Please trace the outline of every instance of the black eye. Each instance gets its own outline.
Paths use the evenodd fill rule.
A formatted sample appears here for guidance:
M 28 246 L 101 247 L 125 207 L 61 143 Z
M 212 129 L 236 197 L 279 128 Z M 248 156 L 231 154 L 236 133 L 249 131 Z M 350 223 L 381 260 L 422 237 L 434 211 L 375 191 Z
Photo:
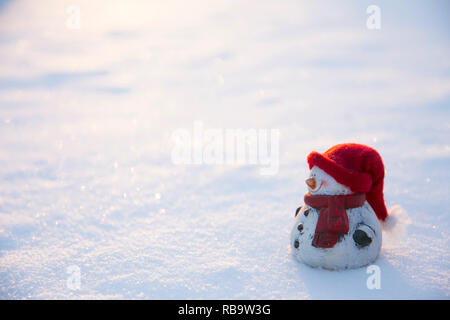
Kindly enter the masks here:
M 306 209 L 304 212 L 304 216 L 307 217 L 309 214 L 309 209 Z
M 300 206 L 300 207 L 296 209 L 295 216 L 296 218 L 298 214 L 302 208 L 302 206 Z

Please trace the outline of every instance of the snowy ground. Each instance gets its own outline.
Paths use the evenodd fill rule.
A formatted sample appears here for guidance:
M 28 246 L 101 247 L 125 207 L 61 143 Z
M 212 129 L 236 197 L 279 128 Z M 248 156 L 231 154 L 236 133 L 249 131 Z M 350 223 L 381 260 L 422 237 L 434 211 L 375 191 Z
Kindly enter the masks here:
M 0 1 L 0 299 L 130 298 L 134 299 L 211 298 L 264 299 L 427 298 L 450 298 L 449 188 L 450 174 L 450 81 L 449 4 L 445 1 L 304 1 L 27 1 Z M 384 237 L 381 256 L 376 262 L 381 271 L 381 290 L 368 290 L 366 268 L 337 272 L 313 269 L 295 262 L 289 249 L 289 234 L 297 207 L 302 203 L 307 172 L 306 157 L 311 150 L 324 151 L 333 144 L 350 141 L 368 144 L 380 150 L 386 166 L 385 196 L 388 207 L 395 207 L 404 214 L 400 224 Z M 205 128 L 280 130 L 279 172 L 274 175 L 260 176 L 260 165 L 175 165 L 171 158 L 173 132 L 181 127 L 192 132 L 195 121 L 202 121 Z M 368 5 L 377 4 L 381 10 L 381 30 L 371 30 L 366 27 Z M 67 281 L 79 267 L 81 285 L 77 291 Z M 80 9 L 80 25 L 77 29 L 70 4 Z

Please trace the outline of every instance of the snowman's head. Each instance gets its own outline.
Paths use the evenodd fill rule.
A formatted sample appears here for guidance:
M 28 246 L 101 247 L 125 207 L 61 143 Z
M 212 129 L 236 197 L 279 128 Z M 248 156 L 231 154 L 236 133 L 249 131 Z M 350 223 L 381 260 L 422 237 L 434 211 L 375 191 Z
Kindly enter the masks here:
M 349 188 L 339 183 L 331 176 L 317 166 L 313 166 L 310 172 L 309 178 L 305 181 L 308 187 L 309 193 L 313 195 L 340 195 L 351 194 L 352 192 Z

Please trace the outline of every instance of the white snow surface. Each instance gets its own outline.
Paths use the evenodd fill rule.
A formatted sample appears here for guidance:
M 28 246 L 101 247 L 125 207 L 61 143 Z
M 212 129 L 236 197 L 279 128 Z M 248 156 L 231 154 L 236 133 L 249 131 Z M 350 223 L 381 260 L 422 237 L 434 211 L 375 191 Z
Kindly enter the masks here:
M 450 170 L 450 89 L 449 6 L 447 1 L 377 1 L 381 14 L 381 30 L 371 30 L 366 27 L 368 1 L 64 1 L 17 1 L 0 1 L 0 299 L 378 299 L 448 299 L 450 294 L 449 192 Z M 381 253 L 375 264 L 380 267 L 381 289 L 367 289 L 367 268 L 342 271 L 315 269 L 297 262 L 292 255 L 289 238 L 296 208 L 302 205 L 309 171 L 305 159 L 312 150 L 323 152 L 337 143 L 354 142 L 370 145 L 380 151 L 386 168 L 385 201 L 398 221 L 384 232 Z M 201 121 L 206 129 L 279 129 L 279 173 L 267 176 L 260 175 L 260 165 L 234 165 L 216 164 L 176 165 L 171 161 L 172 133 L 180 127 L 192 131 L 194 121 Z M 73 265 L 80 269 L 80 289 L 67 286 Z M 70 5 L 78 6 L 80 15 L 79 29 L 72 19 Z

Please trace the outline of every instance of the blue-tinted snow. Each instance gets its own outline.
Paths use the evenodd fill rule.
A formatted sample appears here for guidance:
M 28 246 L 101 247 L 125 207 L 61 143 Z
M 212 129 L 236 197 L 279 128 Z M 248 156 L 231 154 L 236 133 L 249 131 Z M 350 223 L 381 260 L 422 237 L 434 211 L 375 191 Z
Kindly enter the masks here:
M 263 298 L 290 299 L 315 298 L 449 298 L 450 257 L 449 246 L 450 117 L 449 6 L 446 1 L 376 1 L 381 10 L 381 30 L 366 29 L 367 9 L 372 1 L 245 1 L 120 1 L 75 1 L 80 9 L 80 29 L 67 28 L 69 1 L 0 1 L 0 297 L 6 299 L 31 298 Z M 385 196 L 387 205 L 402 213 L 398 226 L 385 235 L 381 256 L 376 262 L 381 271 L 381 290 L 368 290 L 366 269 L 337 272 L 312 269 L 294 261 L 289 249 L 289 235 L 295 210 L 302 202 L 307 173 L 306 156 L 311 150 L 324 151 L 333 144 L 350 141 L 368 144 L 380 150 L 386 166 Z M 193 131 L 194 121 L 202 121 L 205 128 L 280 129 L 280 167 L 277 175 L 261 177 L 258 166 L 194 165 L 176 166 L 171 162 L 172 134 L 178 127 Z M 80 290 L 72 290 L 67 284 L 70 266 L 80 267 Z

